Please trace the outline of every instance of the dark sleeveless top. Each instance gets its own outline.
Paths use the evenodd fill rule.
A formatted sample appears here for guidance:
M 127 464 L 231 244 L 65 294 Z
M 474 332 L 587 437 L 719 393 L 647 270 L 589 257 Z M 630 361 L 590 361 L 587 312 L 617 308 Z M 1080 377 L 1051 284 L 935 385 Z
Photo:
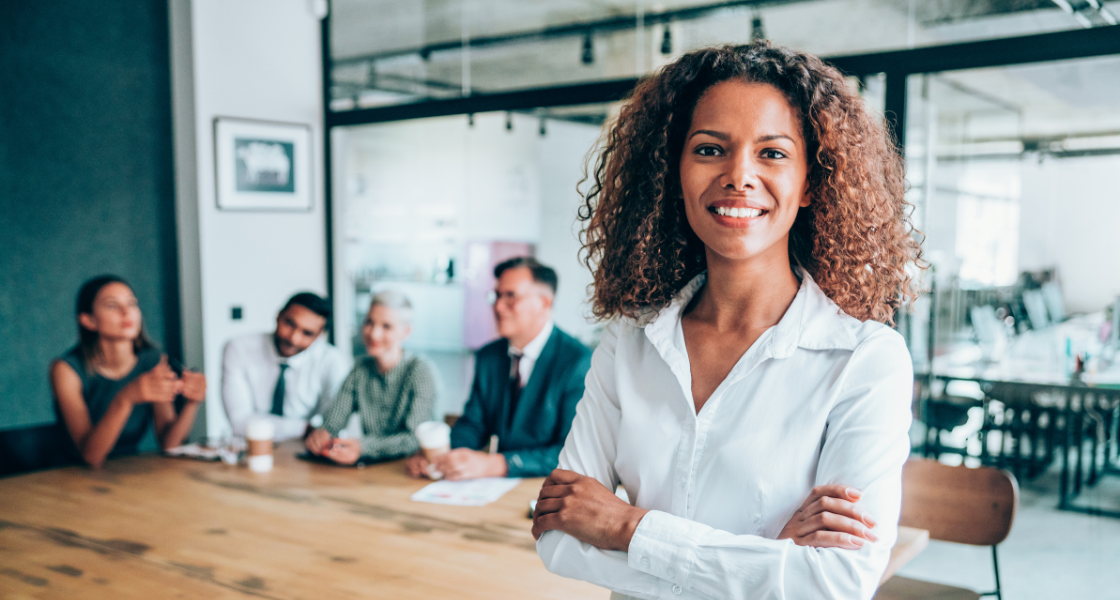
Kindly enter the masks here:
M 140 352 L 136 365 L 130 373 L 118 380 L 109 379 L 93 371 L 87 371 L 83 363 L 80 348 L 76 346 L 57 359 L 69 365 L 80 377 L 82 384 L 82 395 L 89 411 L 91 423 L 95 426 L 105 414 L 113 398 L 126 386 L 139 376 L 157 365 L 161 357 L 161 352 L 156 349 L 148 349 Z M 152 430 L 153 412 L 151 403 L 138 403 L 134 407 L 113 448 L 108 457 L 111 458 L 138 453 L 145 434 Z M 55 410 L 59 425 L 65 433 L 65 426 L 56 400 Z

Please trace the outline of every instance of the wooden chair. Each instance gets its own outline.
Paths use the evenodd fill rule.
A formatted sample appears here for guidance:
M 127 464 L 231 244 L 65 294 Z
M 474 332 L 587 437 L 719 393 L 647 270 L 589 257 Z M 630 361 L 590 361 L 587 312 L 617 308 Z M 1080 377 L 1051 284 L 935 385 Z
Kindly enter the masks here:
M 928 530 L 931 539 L 980 546 L 991 546 L 996 589 L 992 592 L 978 593 L 968 589 L 898 577 L 891 578 L 881 586 L 875 598 L 879 600 L 961 600 L 992 596 L 1002 600 L 996 547 L 1010 532 L 1018 503 L 1018 488 L 1015 478 L 1009 472 L 989 467 L 972 468 L 946 466 L 933 460 L 913 458 L 905 465 L 903 475 L 903 492 L 900 525 Z

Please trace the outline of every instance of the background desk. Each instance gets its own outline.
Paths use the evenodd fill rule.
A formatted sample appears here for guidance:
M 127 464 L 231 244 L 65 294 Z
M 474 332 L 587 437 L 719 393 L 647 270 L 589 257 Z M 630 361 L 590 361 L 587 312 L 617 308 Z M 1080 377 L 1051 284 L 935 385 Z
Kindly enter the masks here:
M 150 456 L 113 460 L 100 472 L 74 467 L 0 480 L 0 598 L 264 598 L 277 599 L 316 598 L 593 598 L 603 600 L 610 594 L 603 588 L 549 574 L 538 559 L 527 516 L 528 501 L 536 497 L 542 480 L 529 478 L 489 507 L 456 507 L 411 502 L 408 497 L 426 483 L 407 478 L 400 462 L 353 470 L 295 460 L 295 446 L 284 446 L 276 452 L 276 468 L 269 474 L 253 474 L 243 467 Z M 884 580 L 924 548 L 929 535 L 920 530 L 902 531 Z

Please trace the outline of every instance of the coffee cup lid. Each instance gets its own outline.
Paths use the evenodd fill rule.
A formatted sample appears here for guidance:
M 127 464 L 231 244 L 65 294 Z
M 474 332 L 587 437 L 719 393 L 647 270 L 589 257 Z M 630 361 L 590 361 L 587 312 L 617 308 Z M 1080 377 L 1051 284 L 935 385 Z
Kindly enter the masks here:
M 416 436 L 422 447 L 433 448 L 449 445 L 450 441 L 450 428 L 446 423 L 438 421 L 430 421 L 419 424 L 416 430 Z
M 273 438 L 275 429 L 272 421 L 265 417 L 255 417 L 248 422 L 246 432 L 246 437 L 255 440 L 269 440 Z

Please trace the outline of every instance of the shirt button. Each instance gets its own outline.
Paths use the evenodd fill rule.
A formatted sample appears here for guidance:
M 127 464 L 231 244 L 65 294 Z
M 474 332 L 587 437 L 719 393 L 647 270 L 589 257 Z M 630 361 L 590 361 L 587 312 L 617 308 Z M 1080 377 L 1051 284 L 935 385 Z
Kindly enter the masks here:
M 643 557 L 640 562 L 641 566 L 644 568 L 648 569 L 650 566 L 650 562 L 648 558 L 644 557 Z
M 681 586 L 675 584 L 672 588 L 672 592 L 676 595 L 677 595 L 681 594 L 682 590 Z

